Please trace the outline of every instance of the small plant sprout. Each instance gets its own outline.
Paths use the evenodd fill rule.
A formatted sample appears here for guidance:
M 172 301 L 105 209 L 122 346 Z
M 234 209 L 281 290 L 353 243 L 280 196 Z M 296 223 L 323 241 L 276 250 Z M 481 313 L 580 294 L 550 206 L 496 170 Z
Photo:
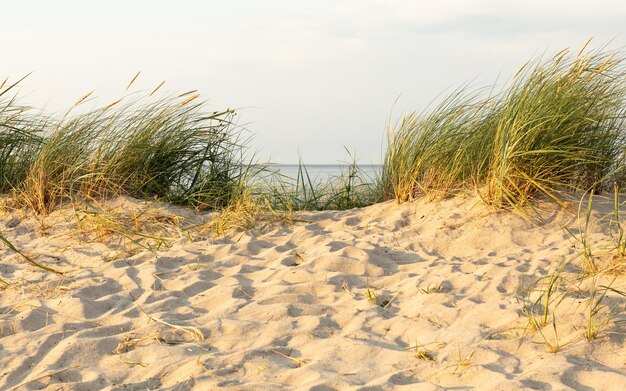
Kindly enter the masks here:
M 612 292 L 622 296 L 626 297 L 626 293 L 612 288 L 612 286 L 617 278 L 618 277 L 613 278 L 609 285 L 599 285 L 599 276 L 594 276 L 590 286 L 588 303 L 587 326 L 585 336 L 590 341 L 597 338 L 599 332 L 602 327 L 609 323 L 611 314 L 607 307 L 603 304 L 608 292 Z
M 342 285 L 342 289 L 348 293 L 351 297 L 355 297 L 355 293 L 351 291 L 350 287 L 347 281 L 344 281 Z
M 411 347 L 412 346 L 409 346 L 409 350 L 415 349 L 415 357 L 420 360 L 427 361 L 435 361 L 435 354 L 433 350 L 426 348 L 426 346 L 419 343 L 417 339 L 415 341 L 415 346 Z M 440 346 L 442 345 L 437 345 Z
M 117 359 L 123 363 L 131 367 L 138 366 L 144 367 L 144 368 L 148 366 L 144 363 L 139 361 L 134 361 L 130 360 L 122 359 L 118 357 Z
M 467 356 L 463 357 L 461 353 L 461 351 L 460 344 L 457 344 L 457 347 L 458 361 L 453 371 L 453 375 L 459 372 L 459 370 L 463 368 L 467 368 L 471 366 L 471 361 L 474 355 L 476 350 L 475 349 Z
M 198 356 L 196 360 L 196 365 L 208 376 L 214 379 L 215 380 L 217 379 L 215 375 L 213 370 L 208 368 L 205 363 L 202 362 L 200 358 L 200 356 Z
M 442 282 L 438 284 L 429 283 L 426 288 L 418 288 L 418 293 L 424 294 L 428 294 L 439 293 L 443 292 L 445 289 L 443 282 Z
M 588 194 L 586 206 L 583 216 L 583 205 L 585 197 L 583 196 L 579 202 L 578 213 L 578 235 L 568 228 L 564 228 L 572 238 L 579 242 L 582 247 L 580 254 L 584 261 L 584 269 L 586 273 L 591 274 L 597 273 L 598 269 L 595 261 L 595 257 L 591 242 L 589 237 L 591 232 L 589 232 L 593 206 L 593 198 L 594 192 L 592 189 Z
M 293 256 L 297 257 L 301 262 L 305 262 L 305 260 L 301 252 L 294 248 L 291 252 Z
M 376 301 L 378 297 L 378 295 L 374 290 L 370 288 L 369 283 L 370 282 L 366 281 L 366 293 L 368 300 L 369 301 L 374 304 L 376 304 Z
M 550 313 L 554 314 L 556 308 L 564 298 L 564 294 L 559 294 L 561 281 L 561 275 L 568 262 L 563 262 L 556 270 L 547 276 L 540 279 L 534 284 L 534 287 L 540 286 L 537 289 L 533 288 L 530 289 L 523 311 L 527 317 L 530 325 L 534 330 L 539 330 L 547 325 Z M 530 301 L 530 295 L 534 292 L 540 292 L 535 301 Z M 540 284 L 543 280 L 546 283 Z
M 614 223 L 616 232 L 610 231 L 614 241 L 615 246 L 615 250 L 619 253 L 620 256 L 625 257 L 626 255 L 626 236 L 624 228 L 621 221 L 620 210 L 622 204 L 620 200 L 619 191 L 619 186 L 615 183 L 614 190 L 613 220 L 611 221 Z

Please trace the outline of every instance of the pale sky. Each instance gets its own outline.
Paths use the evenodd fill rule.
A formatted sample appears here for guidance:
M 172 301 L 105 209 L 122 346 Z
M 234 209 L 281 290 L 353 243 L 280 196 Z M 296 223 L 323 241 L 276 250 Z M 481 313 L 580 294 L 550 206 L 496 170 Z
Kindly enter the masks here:
M 622 49 L 625 43 L 626 1 L 610 0 L 531 1 L 471 0 L 466 1 L 352 0 L 143 1 L 5 1 L 0 3 L 0 78 L 16 78 L 35 71 L 22 85 L 23 102 L 55 112 L 68 107 L 82 95 L 95 88 L 99 103 L 106 104 L 123 95 L 127 83 L 138 70 L 143 71 L 135 84 L 138 89 L 151 89 L 165 79 L 164 88 L 176 93 L 199 88 L 211 111 L 229 107 L 240 108 L 240 119 L 254 135 L 251 146 L 264 158 L 281 163 L 297 162 L 299 154 L 308 163 L 336 163 L 347 159 L 343 146 L 355 151 L 361 164 L 381 162 L 386 121 L 410 110 L 420 111 L 442 93 L 473 79 L 476 86 L 491 84 L 498 78 L 505 82 L 528 58 L 570 47 L 576 50 L 591 36 L 596 47 L 609 42 L 609 48 Z

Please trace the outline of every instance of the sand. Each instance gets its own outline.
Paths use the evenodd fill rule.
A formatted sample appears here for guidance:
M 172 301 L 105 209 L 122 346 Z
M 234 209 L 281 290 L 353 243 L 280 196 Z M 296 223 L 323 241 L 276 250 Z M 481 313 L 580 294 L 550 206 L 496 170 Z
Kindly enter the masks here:
M 543 221 L 529 221 L 511 212 L 493 213 L 474 197 L 459 197 L 437 202 L 419 201 L 400 205 L 390 202 L 350 211 L 301 213 L 293 223 L 280 222 L 260 229 L 215 239 L 186 235 L 183 223 L 179 236 L 159 248 L 145 249 L 109 234 L 98 238 L 77 229 L 71 208 L 64 208 L 43 219 L 7 207 L 1 214 L 0 231 L 19 248 L 43 263 L 67 272 L 62 276 L 47 273 L 24 262 L 20 257 L 0 245 L 0 277 L 11 284 L 0 291 L 0 389 L 108 390 L 202 390 L 217 389 L 250 390 L 466 390 L 570 389 L 623 390 L 626 386 L 626 299 L 610 291 L 603 303 L 619 313 L 607 315 L 596 340 L 585 339 L 587 304 L 584 291 L 571 293 L 558 307 L 555 314 L 559 351 L 552 353 L 546 341 L 555 344 L 551 317 L 542 334 L 530 328 L 522 310 L 529 285 L 554 268 L 554 263 L 577 253 L 579 245 L 563 227 L 578 233 L 576 216 L 553 205 L 544 205 Z M 190 226 L 211 218 L 178 208 L 160 207 Z M 611 287 L 626 290 L 626 274 L 617 273 Z M 600 243 L 610 240 L 605 229 L 594 230 L 593 241 Z M 141 202 L 127 199 L 120 201 L 124 208 L 141 207 Z

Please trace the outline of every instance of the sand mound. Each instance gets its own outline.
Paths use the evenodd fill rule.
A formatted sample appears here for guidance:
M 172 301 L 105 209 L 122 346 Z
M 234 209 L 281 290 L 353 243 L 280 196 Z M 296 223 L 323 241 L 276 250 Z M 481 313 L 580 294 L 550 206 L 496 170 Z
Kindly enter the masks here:
M 114 240 L 93 240 L 97 232 L 79 232 L 71 210 L 59 210 L 41 221 L 17 212 L 3 212 L 0 229 L 18 247 L 49 266 L 68 271 L 63 277 L 38 270 L 4 248 L 0 248 L 0 277 L 11 284 L 0 292 L 0 389 L 136 390 L 151 389 L 302 389 L 309 390 L 380 389 L 435 390 L 453 386 L 457 389 L 621 389 L 626 382 L 626 321 L 623 298 L 611 292 L 605 302 L 623 310 L 610 319 L 591 343 L 585 337 L 585 318 L 577 319 L 583 308 L 564 301 L 555 313 L 560 351 L 551 353 L 546 341 L 554 343 L 551 323 L 542 334 L 530 329 L 522 310 L 526 287 L 553 268 L 554 262 L 575 254 L 577 250 L 563 226 L 577 228 L 575 216 L 550 206 L 542 212 L 543 221 L 528 221 L 511 213 L 492 213 L 476 199 L 460 197 L 439 202 L 402 204 L 386 203 L 352 211 L 303 213 L 295 224 L 280 223 L 261 232 L 241 233 L 217 240 L 194 240 L 181 229 L 179 239 L 151 250 Z M 205 220 L 187 211 L 173 209 L 168 212 L 193 225 Z M 622 273 L 611 287 L 626 290 L 626 279 Z M 606 239 L 606 231 L 594 233 L 599 240 Z

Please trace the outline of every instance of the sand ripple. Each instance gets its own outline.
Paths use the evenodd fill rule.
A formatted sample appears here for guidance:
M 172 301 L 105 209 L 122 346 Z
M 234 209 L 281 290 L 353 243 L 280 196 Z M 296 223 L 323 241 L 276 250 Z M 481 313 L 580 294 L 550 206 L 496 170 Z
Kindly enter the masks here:
M 5 249 L 0 249 L 2 277 L 17 284 L 0 293 L 0 389 L 63 389 L 82 390 L 205 389 L 405 390 L 472 389 L 618 389 L 626 383 L 626 318 L 603 337 L 590 343 L 578 337 L 583 331 L 564 327 L 560 338 L 571 343 L 554 355 L 531 333 L 524 334 L 526 325 L 519 300 L 521 287 L 550 268 L 553 261 L 571 252 L 571 243 L 559 225 L 572 224 L 572 219 L 556 211 L 542 224 L 532 224 L 510 213 L 491 214 L 475 200 L 458 198 L 436 203 L 382 204 L 359 210 L 302 214 L 301 218 L 310 222 L 276 226 L 261 233 L 239 234 L 226 239 L 185 242 L 154 252 L 145 251 L 110 261 L 111 246 L 100 243 L 91 245 L 63 236 L 63 224 L 42 236 L 20 219 L 5 234 L 28 253 L 55 256 L 64 267 L 75 269 L 64 278 L 45 274 L 26 266 Z M 563 319 L 570 315 L 564 307 Z

